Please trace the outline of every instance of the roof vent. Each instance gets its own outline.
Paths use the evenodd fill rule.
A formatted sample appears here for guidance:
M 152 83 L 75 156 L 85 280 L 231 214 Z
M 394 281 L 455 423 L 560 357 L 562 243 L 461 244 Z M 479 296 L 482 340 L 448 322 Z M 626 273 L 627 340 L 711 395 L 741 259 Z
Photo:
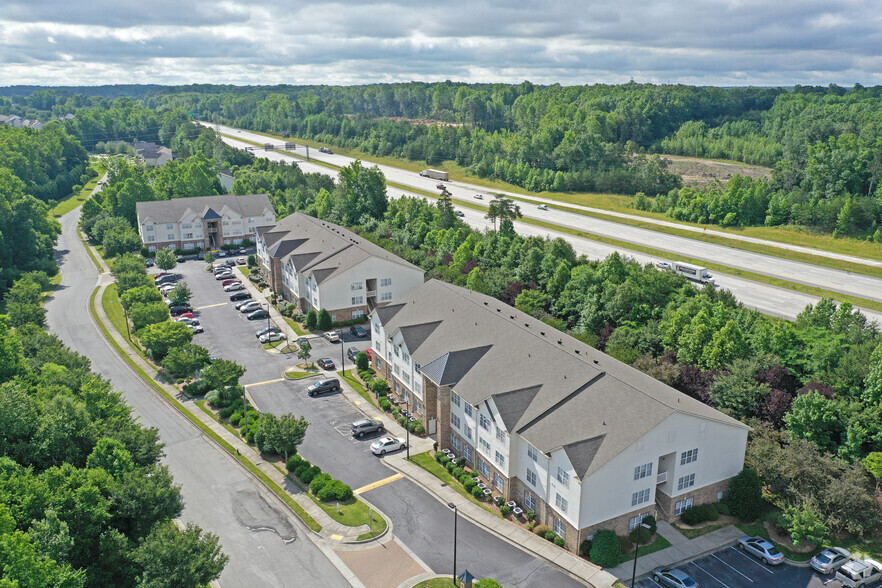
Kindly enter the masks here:
M 476 327 L 478 324 L 476 320 L 474 324 L 475 324 Z

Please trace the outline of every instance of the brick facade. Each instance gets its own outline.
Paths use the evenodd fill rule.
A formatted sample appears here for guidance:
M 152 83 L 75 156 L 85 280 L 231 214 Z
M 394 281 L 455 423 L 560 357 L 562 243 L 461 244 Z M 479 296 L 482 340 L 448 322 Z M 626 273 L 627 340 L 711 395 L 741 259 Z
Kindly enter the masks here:
M 722 481 L 699 488 L 694 488 L 680 494 L 675 497 L 671 497 L 659 490 L 656 491 L 656 503 L 658 506 L 658 518 L 670 521 L 676 518 L 675 509 L 677 502 L 693 497 L 693 506 L 718 502 L 720 492 L 725 497 L 728 491 L 731 478 Z

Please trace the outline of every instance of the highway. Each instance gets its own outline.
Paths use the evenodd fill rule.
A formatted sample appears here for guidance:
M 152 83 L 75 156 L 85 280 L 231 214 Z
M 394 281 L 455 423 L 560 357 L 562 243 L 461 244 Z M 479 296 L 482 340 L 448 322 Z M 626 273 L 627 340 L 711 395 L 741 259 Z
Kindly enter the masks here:
M 63 231 L 58 243 L 56 258 L 62 270 L 62 282 L 46 304 L 48 328 L 74 350 L 89 357 L 94 371 L 111 380 L 144 425 L 158 429 L 165 453 L 163 460 L 182 489 L 185 506 L 181 519 L 218 534 L 223 550 L 231 558 L 219 580 L 222 586 L 350 586 L 329 558 L 340 561 L 331 551 L 312 543 L 310 535 L 277 499 L 235 461 L 202 434 L 194 425 L 168 405 L 129 368 L 100 334 L 88 310 L 89 298 L 100 277 L 76 232 L 80 212 L 79 208 L 61 217 Z
M 677 247 L 685 247 L 681 255 L 710 258 L 709 251 L 721 251 L 725 259 L 713 259 L 719 263 L 780 278 L 842 292 L 854 290 L 853 294 L 864 298 L 882 301 L 882 280 L 861 275 L 715 245 L 557 210 L 541 211 L 524 206 L 520 207 L 526 218 L 536 218 L 559 225 L 628 241 L 657 249 L 672 250 Z M 793 319 L 809 304 L 816 304 L 818 297 L 714 271 L 717 286 L 731 291 L 744 305 L 769 315 Z M 616 251 L 633 258 L 642 264 L 675 259 L 676 255 L 662 258 L 522 222 L 515 222 L 518 234 L 560 237 L 571 243 L 577 252 L 599 260 Z M 421 177 L 417 174 L 387 166 L 379 166 L 389 181 L 435 192 L 436 180 Z M 307 162 L 281 152 L 256 149 L 254 155 L 275 161 L 294 162 L 306 173 L 320 173 L 336 177 L 336 170 L 311 162 Z M 221 137 L 227 144 L 242 149 L 253 145 L 244 141 L 267 142 L 265 136 L 221 125 L 207 125 L 225 134 L 238 136 L 244 140 Z M 489 197 L 481 188 L 459 189 L 459 182 L 444 182 L 453 192 L 453 199 L 487 205 Z M 462 207 L 465 216 L 461 219 L 474 228 L 484 230 L 490 226 L 483 212 Z M 310 148 L 310 158 L 340 166 L 348 165 L 353 159 L 335 154 L 327 155 Z M 421 194 L 390 187 L 386 190 L 390 198 L 403 196 L 425 197 Z M 856 307 L 870 319 L 882 322 L 882 312 Z M 785 268 L 781 272 L 759 271 L 755 266 L 761 262 L 769 269 Z M 475 193 L 485 194 L 483 201 L 472 198 Z M 828 275 L 832 281 L 829 285 L 821 281 Z M 295 153 L 306 155 L 301 145 Z M 603 232 L 595 228 L 603 224 Z M 790 279 L 789 274 L 802 279 Z M 743 260 L 753 260 L 751 265 Z

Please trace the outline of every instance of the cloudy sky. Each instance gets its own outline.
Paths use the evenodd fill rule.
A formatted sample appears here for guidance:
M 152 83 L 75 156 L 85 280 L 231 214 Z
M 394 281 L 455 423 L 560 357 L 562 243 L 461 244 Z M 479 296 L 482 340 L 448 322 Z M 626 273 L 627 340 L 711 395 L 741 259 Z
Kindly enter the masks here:
M 879 0 L 545 0 L 452 0 L 446 1 L 400 0 L 372 3 L 355 0 L 303 2 L 291 0 L 1 0 L 0 5 L 0 84 L 84 85 L 114 83 L 346 84 L 422 80 L 490 81 L 577 84 L 600 82 L 676 82 L 711 85 L 882 84 L 882 7 Z

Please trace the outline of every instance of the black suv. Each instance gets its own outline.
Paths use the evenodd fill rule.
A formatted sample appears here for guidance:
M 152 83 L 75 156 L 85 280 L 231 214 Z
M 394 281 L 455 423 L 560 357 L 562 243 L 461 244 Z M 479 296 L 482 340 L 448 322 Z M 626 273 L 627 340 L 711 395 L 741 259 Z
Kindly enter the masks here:
M 248 300 L 252 298 L 251 294 L 248 291 L 243 290 L 232 293 L 229 297 L 230 301 L 239 301 Z
M 194 309 L 189 305 L 172 305 L 169 307 L 169 311 L 172 316 L 176 316 L 188 312 L 190 312 Z
M 381 421 L 372 419 L 364 419 L 351 423 L 351 431 L 353 436 L 360 438 L 369 433 L 378 433 L 382 434 L 385 430 Z
M 355 347 L 349 347 L 347 350 L 347 355 L 351 361 L 355 362 L 356 360 L 356 356 L 362 351 Z
M 339 391 L 340 387 L 338 378 L 328 378 L 330 379 L 319 380 L 308 387 L 307 392 L 310 397 L 315 396 L 322 393 Z
M 350 328 L 349 333 L 359 338 L 363 338 L 368 336 L 369 332 L 360 326 L 354 326 Z

